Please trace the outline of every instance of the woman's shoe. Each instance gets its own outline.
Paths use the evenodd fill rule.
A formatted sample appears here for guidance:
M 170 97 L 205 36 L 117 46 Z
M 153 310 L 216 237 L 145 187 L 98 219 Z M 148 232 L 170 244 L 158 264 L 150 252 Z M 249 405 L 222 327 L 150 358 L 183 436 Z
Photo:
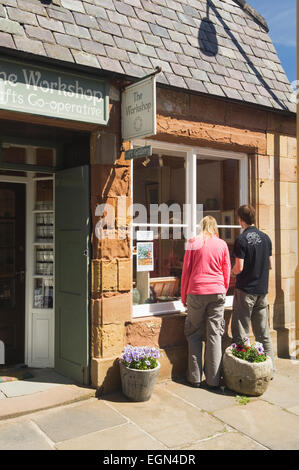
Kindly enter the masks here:
M 199 388 L 201 387 L 201 383 L 199 382 L 189 382 L 188 380 L 188 384 L 193 387 L 195 388 Z

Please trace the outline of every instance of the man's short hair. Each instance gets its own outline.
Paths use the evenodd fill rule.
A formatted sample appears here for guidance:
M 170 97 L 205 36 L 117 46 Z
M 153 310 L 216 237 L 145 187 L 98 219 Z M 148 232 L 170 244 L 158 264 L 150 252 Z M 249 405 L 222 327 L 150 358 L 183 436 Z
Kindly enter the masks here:
M 244 221 L 247 225 L 251 225 L 255 223 L 255 209 L 250 205 L 242 205 L 238 210 L 238 215 L 242 221 Z

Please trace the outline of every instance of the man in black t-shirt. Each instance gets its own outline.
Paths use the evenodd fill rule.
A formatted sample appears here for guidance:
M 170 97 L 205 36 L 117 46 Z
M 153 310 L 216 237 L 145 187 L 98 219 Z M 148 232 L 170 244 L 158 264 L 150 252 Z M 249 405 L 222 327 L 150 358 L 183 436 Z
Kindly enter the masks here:
M 236 344 L 242 339 L 249 336 L 250 324 L 251 321 L 254 336 L 257 341 L 263 344 L 265 352 L 272 360 L 274 370 L 274 358 L 268 323 L 268 303 L 267 299 L 269 276 L 269 271 L 272 267 L 272 244 L 268 235 L 262 232 L 255 227 L 255 211 L 253 207 L 248 205 L 243 205 L 238 209 L 239 222 L 243 230 L 239 237 L 235 240 L 233 255 L 235 259 L 235 264 L 232 270 L 232 274 L 236 276 L 236 284 L 233 304 L 232 327 L 233 340 Z

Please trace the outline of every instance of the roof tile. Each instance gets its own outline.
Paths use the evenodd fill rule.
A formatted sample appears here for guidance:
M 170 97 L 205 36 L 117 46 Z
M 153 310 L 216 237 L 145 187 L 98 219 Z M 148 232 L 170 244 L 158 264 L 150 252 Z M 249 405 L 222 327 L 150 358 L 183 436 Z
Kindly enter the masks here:
M 98 68 L 98 62 L 97 57 L 93 54 L 89 54 L 85 52 L 76 50 L 72 50 L 72 53 L 74 57 L 76 63 L 81 64 L 79 65 L 84 65 L 92 67 Z
M 138 53 L 137 52 L 136 42 L 132 41 L 133 40 L 123 38 L 115 37 L 115 42 L 116 46 L 127 51 L 134 52 Z
M 40 25 L 42 27 L 49 30 L 58 32 L 63 33 L 65 32 L 64 27 L 62 22 L 55 19 L 50 18 L 46 18 L 38 15 L 37 18 Z
M 144 75 L 144 69 L 138 65 L 130 63 L 131 62 L 125 62 L 123 63 L 122 64 L 123 68 L 126 74 L 133 77 L 140 77 Z
M 72 14 L 69 10 L 57 9 L 52 8 L 48 8 L 48 13 L 49 17 L 64 22 L 74 23 L 74 18 Z
M 25 28 L 26 33 L 29 38 L 40 40 L 40 41 L 45 42 L 55 43 L 55 37 L 54 37 L 52 32 L 43 28 L 29 25 L 26 25 Z
M 94 2 L 95 4 L 100 6 L 109 10 L 115 10 L 115 8 L 114 4 L 112 0 L 94 0 Z
M 157 47 L 163 47 L 163 44 L 161 38 L 147 33 L 143 33 L 144 42 L 149 45 Z
M 96 18 L 86 15 L 87 14 L 77 13 L 75 11 L 74 15 L 75 21 L 77 25 L 86 27 L 87 28 L 91 28 L 96 29 L 98 28 L 98 24 Z
M 133 28 L 139 31 L 150 33 L 151 33 L 151 30 L 147 22 L 145 22 L 137 18 L 129 18 L 129 21 L 132 27 Z
M 61 6 L 67 9 L 78 12 L 85 13 L 84 7 L 82 1 L 78 0 L 60 0 L 61 2 Z
M 88 29 L 84 27 L 73 24 L 65 23 L 65 27 L 66 33 L 78 37 L 76 38 L 80 38 L 91 39 L 91 37 Z
M 55 44 L 56 45 L 46 43 L 44 46 L 48 56 L 49 57 L 60 60 L 70 62 L 74 62 L 74 59 L 72 54 L 68 48 Z
M 164 38 L 169 38 L 169 35 L 167 29 L 158 25 L 157 25 L 150 23 L 149 25 L 151 30 L 153 34 Z
M 179 32 L 175 31 L 169 31 L 170 38 L 174 41 L 180 43 L 187 43 L 187 40 L 185 35 Z
M 98 42 L 96 42 L 89 40 L 85 39 L 81 39 L 80 41 L 82 46 L 83 51 L 87 53 L 90 53 L 95 55 L 99 55 L 106 56 L 106 51 L 103 45 Z
M 183 51 L 179 43 L 171 41 L 172 40 L 164 39 L 164 38 L 162 39 L 164 46 L 165 46 L 167 50 L 178 53 L 182 53 Z
M 157 14 L 161 14 L 161 10 L 160 6 L 157 5 L 147 0 L 141 0 L 141 3 L 144 9 L 149 12 Z
M 44 6 L 43 6 L 39 3 L 33 3 L 32 1 L 28 0 L 18 0 L 16 7 L 17 6 L 22 10 L 33 13 L 45 16 L 47 16 L 47 12 Z M 9 4 L 9 2 L 4 2 L 7 4 Z
M 0 18 L 0 31 L 1 31 L 17 35 L 24 36 L 24 30 L 22 26 L 18 22 L 10 20 L 6 18 Z
M 209 94 L 220 96 L 225 96 L 225 94 L 220 86 L 218 85 L 207 82 L 205 82 L 205 86 L 207 89 Z
M 166 51 L 165 49 L 156 49 L 157 53 L 160 59 L 164 60 L 170 63 L 174 63 L 178 62 L 176 55 L 176 54 L 170 51 Z
M 98 23 L 100 27 L 101 30 L 106 33 L 122 37 L 122 33 L 119 26 L 116 24 L 110 22 L 103 19 L 98 18 Z
M 191 79 L 191 74 L 188 68 L 188 67 L 179 64 L 173 63 L 172 62 L 171 66 L 173 70 L 174 73 L 179 76 L 184 77 L 190 77 Z
M 130 5 L 126 3 L 119 1 L 114 0 L 114 4 L 116 9 L 118 12 L 119 13 L 123 14 L 123 15 L 135 17 L 136 15 L 136 14 L 133 7 Z
M 210 81 L 210 79 L 207 73 L 203 70 L 196 69 L 190 68 L 190 72 L 191 72 L 194 79 L 201 81 Z
M 14 41 L 12 37 L 9 33 L 1 32 L 0 33 L 0 47 L 2 47 L 14 49 L 16 48 Z
M 180 64 L 187 67 L 196 67 L 196 65 L 194 59 L 192 57 L 182 54 L 177 54 L 177 58 Z
M 107 11 L 109 19 L 109 20 L 114 23 L 121 25 L 125 25 L 129 26 L 129 22 L 126 16 L 115 11 L 111 11 L 109 10 Z
M 102 69 L 121 74 L 125 72 L 124 71 L 122 67 L 120 62 L 117 60 L 112 59 L 107 57 L 98 56 L 98 60 Z
M 111 34 L 108 34 L 101 31 L 90 29 L 90 32 L 93 40 L 105 45 L 106 44 L 107 45 L 114 46 L 115 44 L 113 37 Z
M 137 43 L 137 49 L 138 47 L 139 54 L 146 56 L 153 57 L 153 58 L 157 58 L 157 56 L 155 48 L 151 46 L 145 44 Z
M 126 38 L 129 39 L 139 42 L 143 42 L 143 37 L 141 33 L 140 32 L 133 29 L 131 27 L 121 26 L 122 35 Z
M 64 34 L 60 33 L 54 32 L 54 34 L 57 44 L 74 49 L 78 49 L 81 50 L 81 44 L 78 38 L 77 37 Z
M 118 47 L 105 46 L 106 52 L 108 57 L 113 58 L 111 59 L 116 59 L 120 61 L 125 61 L 125 62 L 129 61 L 129 59 L 126 51 L 118 48 Z
M 151 62 L 150 62 L 148 57 L 140 55 L 141 54 L 130 53 L 130 52 L 128 53 L 130 61 L 134 64 L 139 66 L 142 67 L 150 68 L 151 66 Z
M 185 81 L 182 77 L 178 76 L 174 75 L 176 74 L 165 73 L 165 75 L 170 85 L 175 87 L 184 88 L 188 88 L 188 87 Z
M 88 15 L 91 15 L 95 17 L 96 18 L 101 18 L 105 20 L 108 20 L 108 16 L 105 9 L 100 6 L 90 4 L 86 3 L 85 6 L 86 11 Z
M 14 39 L 17 49 L 34 54 L 41 55 L 45 55 L 45 51 L 43 43 L 40 41 L 35 40 L 18 36 L 15 36 Z

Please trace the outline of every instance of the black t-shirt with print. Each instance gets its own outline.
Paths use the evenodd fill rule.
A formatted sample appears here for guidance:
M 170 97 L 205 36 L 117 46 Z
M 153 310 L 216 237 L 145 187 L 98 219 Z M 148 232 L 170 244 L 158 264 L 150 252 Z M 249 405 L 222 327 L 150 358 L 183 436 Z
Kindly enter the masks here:
M 242 272 L 236 276 L 236 285 L 235 287 L 248 293 L 251 294 L 263 295 L 268 293 L 269 269 L 269 257 L 272 256 L 272 244 L 268 235 L 260 231 L 254 226 L 248 226 L 243 232 L 235 241 L 233 255 L 236 258 L 244 259 L 244 266 Z

